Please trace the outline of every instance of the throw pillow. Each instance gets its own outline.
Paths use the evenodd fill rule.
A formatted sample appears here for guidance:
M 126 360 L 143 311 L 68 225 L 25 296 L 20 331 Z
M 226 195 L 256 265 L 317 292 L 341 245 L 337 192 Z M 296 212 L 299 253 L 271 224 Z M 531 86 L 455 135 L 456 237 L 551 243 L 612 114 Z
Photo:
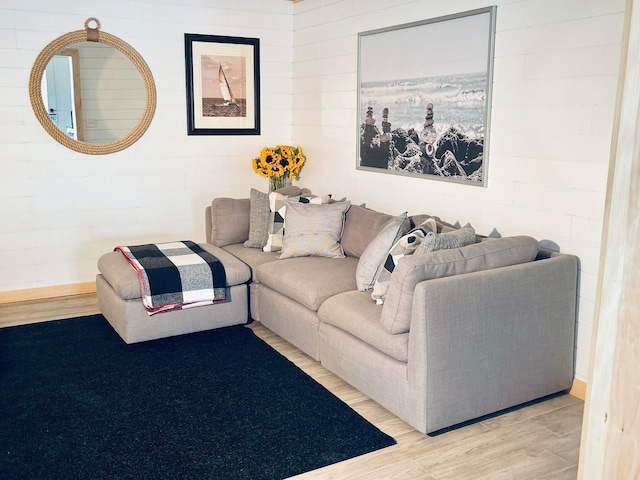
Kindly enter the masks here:
M 407 232 L 409 223 L 408 222 L 407 214 L 404 213 L 389 220 L 364 250 L 359 259 L 356 271 L 356 281 L 358 290 L 363 291 L 372 290 L 377 273 L 386 260 L 389 250 L 398 239 Z
M 250 217 L 249 236 L 248 240 L 244 242 L 244 247 L 251 248 L 263 248 L 267 243 L 269 232 L 269 221 L 270 217 L 269 198 L 268 194 L 264 193 L 252 188 L 250 194 Z
M 344 258 L 345 254 L 340 243 L 344 225 L 344 215 L 351 205 L 348 201 L 329 204 L 300 203 L 293 201 L 287 201 L 285 222 L 286 230 L 283 240 L 281 259 L 304 256 L 317 256 L 335 258 Z
M 389 286 L 391 275 L 401 258 L 412 254 L 420 247 L 421 243 L 425 238 L 437 231 L 437 224 L 435 219 L 429 218 L 412 230 L 406 235 L 402 237 L 393 245 L 389 251 L 385 261 L 377 274 L 373 288 L 372 294 L 372 298 L 379 305 L 384 303 Z
M 417 255 L 424 254 L 439 250 L 458 248 L 476 243 L 476 236 L 474 228 L 469 223 L 463 227 L 455 231 L 437 234 L 438 233 L 432 233 L 426 236 L 414 253 Z
M 328 203 L 330 197 L 326 196 L 321 197 L 312 195 L 295 197 L 289 197 L 277 191 L 269 193 L 269 200 L 270 216 L 267 241 L 263 248 L 264 252 L 277 252 L 282 250 L 282 245 L 285 229 L 285 218 L 287 206 L 287 199 L 295 200 L 301 203 L 310 203 L 317 204 Z

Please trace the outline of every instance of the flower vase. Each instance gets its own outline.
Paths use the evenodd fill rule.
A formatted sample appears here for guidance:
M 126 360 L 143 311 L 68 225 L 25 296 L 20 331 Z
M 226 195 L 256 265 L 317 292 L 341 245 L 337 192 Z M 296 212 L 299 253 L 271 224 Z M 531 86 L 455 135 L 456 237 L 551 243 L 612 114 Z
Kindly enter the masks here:
M 286 175 L 281 175 L 283 176 L 271 177 L 269 179 L 269 192 L 271 192 L 284 187 L 291 184 L 290 178 Z

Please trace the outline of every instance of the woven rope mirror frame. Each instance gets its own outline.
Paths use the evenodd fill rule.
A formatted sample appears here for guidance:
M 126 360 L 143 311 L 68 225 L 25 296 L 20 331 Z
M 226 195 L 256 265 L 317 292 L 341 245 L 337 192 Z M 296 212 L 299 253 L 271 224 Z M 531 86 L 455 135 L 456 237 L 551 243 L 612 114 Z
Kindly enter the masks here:
M 71 32 L 57 38 L 47 45 L 37 57 L 31 72 L 29 84 L 29 94 L 33 110 L 39 122 L 53 139 L 70 149 L 84 154 L 98 155 L 114 153 L 129 147 L 139 139 L 149 127 L 155 112 L 156 104 L 156 87 L 150 69 L 139 53 L 131 46 L 116 36 L 100 31 L 100 22 L 94 17 L 85 20 L 85 29 Z M 42 81 L 45 70 L 52 58 L 62 50 L 73 44 L 88 41 L 95 41 L 115 48 L 128 58 L 137 69 L 142 78 L 146 95 L 145 107 L 141 118 L 135 127 L 127 135 L 113 142 L 101 144 L 95 144 L 76 140 L 68 136 L 56 126 L 50 118 L 45 106 L 42 93 Z M 91 22 L 95 22 L 96 28 L 89 27 Z

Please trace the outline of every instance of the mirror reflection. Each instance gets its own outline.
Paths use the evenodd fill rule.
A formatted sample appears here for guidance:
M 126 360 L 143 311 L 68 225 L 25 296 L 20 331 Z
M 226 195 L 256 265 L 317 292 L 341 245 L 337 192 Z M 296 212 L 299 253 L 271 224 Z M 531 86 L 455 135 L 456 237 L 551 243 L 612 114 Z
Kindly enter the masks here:
M 47 64 L 42 79 L 42 97 L 45 109 L 51 120 L 59 130 L 72 139 L 93 144 L 107 144 L 118 140 L 128 135 L 136 126 L 144 114 L 146 103 L 146 94 L 144 82 L 136 66 L 121 51 L 102 43 L 85 41 L 72 44 L 56 53 Z
M 96 17 L 90 17 L 84 23 L 85 29 L 67 33 L 51 41 L 40 53 L 34 62 L 29 81 L 29 96 L 36 117 L 44 129 L 55 141 L 76 152 L 94 155 L 102 155 L 118 152 L 134 144 L 146 132 L 154 116 L 156 105 L 156 90 L 151 71 L 141 55 L 132 47 L 120 38 L 100 30 L 100 23 Z

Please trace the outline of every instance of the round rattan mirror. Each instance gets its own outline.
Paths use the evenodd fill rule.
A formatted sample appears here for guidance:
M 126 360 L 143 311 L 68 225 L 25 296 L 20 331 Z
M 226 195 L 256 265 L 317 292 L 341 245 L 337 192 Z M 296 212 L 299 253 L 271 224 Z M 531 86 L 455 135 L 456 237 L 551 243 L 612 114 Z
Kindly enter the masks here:
M 38 56 L 31 71 L 29 87 L 29 93 L 32 107 L 38 120 L 51 137 L 61 144 L 77 152 L 96 155 L 113 153 L 127 148 L 137 141 L 145 132 L 149 126 L 155 113 L 156 103 L 156 88 L 150 69 L 139 53 L 128 44 L 116 36 L 100 31 L 100 22 L 94 17 L 85 20 L 85 29 L 68 33 L 56 39 L 47 45 Z M 74 138 L 54 123 L 52 113 L 53 109 L 48 110 L 45 104 L 46 89 L 43 82 L 47 68 L 54 58 L 79 46 L 93 42 L 94 46 L 109 46 L 116 50 L 115 54 L 125 57 L 133 64 L 132 70 L 137 71 L 144 87 L 144 104 L 136 114 L 132 128 L 116 139 L 103 142 L 99 140 L 94 142 L 86 141 L 82 136 Z M 78 109 L 76 121 L 81 122 L 82 115 Z M 105 75 L 111 74 L 113 69 L 104 69 Z M 75 107 L 79 108 L 81 101 L 76 99 Z M 109 89 L 112 84 L 107 81 L 105 89 Z

